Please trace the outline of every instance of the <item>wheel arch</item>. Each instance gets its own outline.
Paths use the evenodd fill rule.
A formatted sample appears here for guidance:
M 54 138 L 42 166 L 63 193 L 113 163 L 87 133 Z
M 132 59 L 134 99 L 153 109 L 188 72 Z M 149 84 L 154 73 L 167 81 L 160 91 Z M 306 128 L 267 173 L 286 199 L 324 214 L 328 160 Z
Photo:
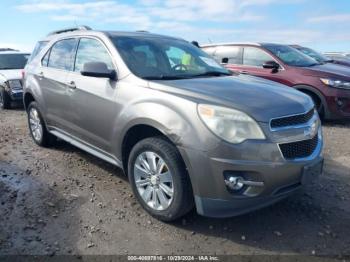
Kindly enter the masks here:
M 32 93 L 28 92 L 26 92 L 23 97 L 23 102 L 25 110 L 27 111 L 28 108 L 30 103 L 34 101 L 36 101 L 36 100 Z
M 319 99 L 322 104 L 324 108 L 325 115 L 327 116 L 328 114 L 328 106 L 326 100 L 324 96 L 319 90 L 314 87 L 306 85 L 297 85 L 293 87 L 300 91 L 308 95 L 314 96 Z

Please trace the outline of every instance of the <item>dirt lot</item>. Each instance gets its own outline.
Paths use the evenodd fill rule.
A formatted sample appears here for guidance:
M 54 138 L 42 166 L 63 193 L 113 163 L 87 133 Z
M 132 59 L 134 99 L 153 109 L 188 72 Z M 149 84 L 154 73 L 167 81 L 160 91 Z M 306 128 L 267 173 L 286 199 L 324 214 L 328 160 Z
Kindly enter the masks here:
M 127 181 L 120 170 L 64 142 L 60 142 L 51 149 L 40 148 L 34 144 L 28 134 L 26 116 L 22 109 L 0 112 L 0 254 L 153 254 L 284 254 L 335 255 L 339 256 L 350 255 L 350 123 L 326 123 L 324 129 L 325 145 L 324 154 L 326 160 L 324 174 L 317 183 L 278 204 L 250 214 L 228 219 L 214 219 L 202 217 L 193 212 L 178 222 L 168 224 L 157 221 L 146 214 L 133 197 Z

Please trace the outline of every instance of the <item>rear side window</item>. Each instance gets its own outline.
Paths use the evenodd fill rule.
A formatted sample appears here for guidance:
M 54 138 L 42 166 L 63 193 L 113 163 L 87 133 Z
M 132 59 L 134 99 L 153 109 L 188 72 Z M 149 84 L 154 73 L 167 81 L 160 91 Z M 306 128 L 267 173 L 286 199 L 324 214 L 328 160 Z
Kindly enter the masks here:
M 49 57 L 48 66 L 48 67 L 65 70 L 70 71 L 73 69 L 74 57 L 77 40 L 75 39 L 67 39 L 56 42 L 51 49 Z
M 112 60 L 108 52 L 101 42 L 95 39 L 87 38 L 84 38 L 80 39 L 76 57 L 75 66 L 74 71 L 79 72 L 83 69 L 83 65 L 86 63 L 91 62 L 103 62 L 107 65 L 108 69 L 112 70 L 114 68 Z
M 262 65 L 268 61 L 273 61 L 274 59 L 268 54 L 262 50 L 258 48 L 252 47 L 245 47 L 244 49 L 243 60 L 243 64 L 246 65 L 251 66 L 262 67 Z
M 234 64 L 238 64 L 236 65 L 242 64 L 242 48 L 239 46 L 221 46 L 223 47 L 218 47 L 214 55 L 215 59 L 220 63 L 225 63 Z
M 36 45 L 28 61 L 29 62 L 33 60 L 46 45 L 47 45 L 48 41 L 39 41 Z

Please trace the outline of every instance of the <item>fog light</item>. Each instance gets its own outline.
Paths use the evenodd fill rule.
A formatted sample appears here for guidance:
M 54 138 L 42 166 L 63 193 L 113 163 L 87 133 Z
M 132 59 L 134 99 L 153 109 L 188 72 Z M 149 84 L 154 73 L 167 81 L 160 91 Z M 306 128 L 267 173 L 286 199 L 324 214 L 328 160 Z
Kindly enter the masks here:
M 229 176 L 224 180 L 227 187 L 232 190 L 234 191 L 238 191 L 242 189 L 244 186 L 253 187 L 262 187 L 264 186 L 264 182 L 256 181 L 244 180 L 244 178 L 243 177 L 235 176 Z
M 343 105 L 343 101 L 339 100 L 337 100 L 337 105 L 340 107 L 344 106 Z
M 225 184 L 232 190 L 236 190 L 234 191 L 238 190 L 237 191 L 243 188 L 244 186 L 243 182 L 242 184 L 243 178 L 241 177 L 237 177 L 231 176 L 227 179 L 229 180 L 225 179 Z

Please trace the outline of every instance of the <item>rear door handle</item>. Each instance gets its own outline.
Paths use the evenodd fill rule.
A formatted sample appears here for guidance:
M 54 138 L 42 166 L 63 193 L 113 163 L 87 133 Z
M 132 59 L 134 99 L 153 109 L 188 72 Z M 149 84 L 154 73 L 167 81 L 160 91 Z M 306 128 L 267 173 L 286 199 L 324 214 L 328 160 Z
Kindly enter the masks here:
M 74 81 L 69 81 L 71 82 L 67 82 L 67 86 L 71 89 L 76 89 L 76 85 Z
M 250 72 L 246 71 L 242 70 L 244 71 L 239 71 L 240 74 L 248 74 Z

